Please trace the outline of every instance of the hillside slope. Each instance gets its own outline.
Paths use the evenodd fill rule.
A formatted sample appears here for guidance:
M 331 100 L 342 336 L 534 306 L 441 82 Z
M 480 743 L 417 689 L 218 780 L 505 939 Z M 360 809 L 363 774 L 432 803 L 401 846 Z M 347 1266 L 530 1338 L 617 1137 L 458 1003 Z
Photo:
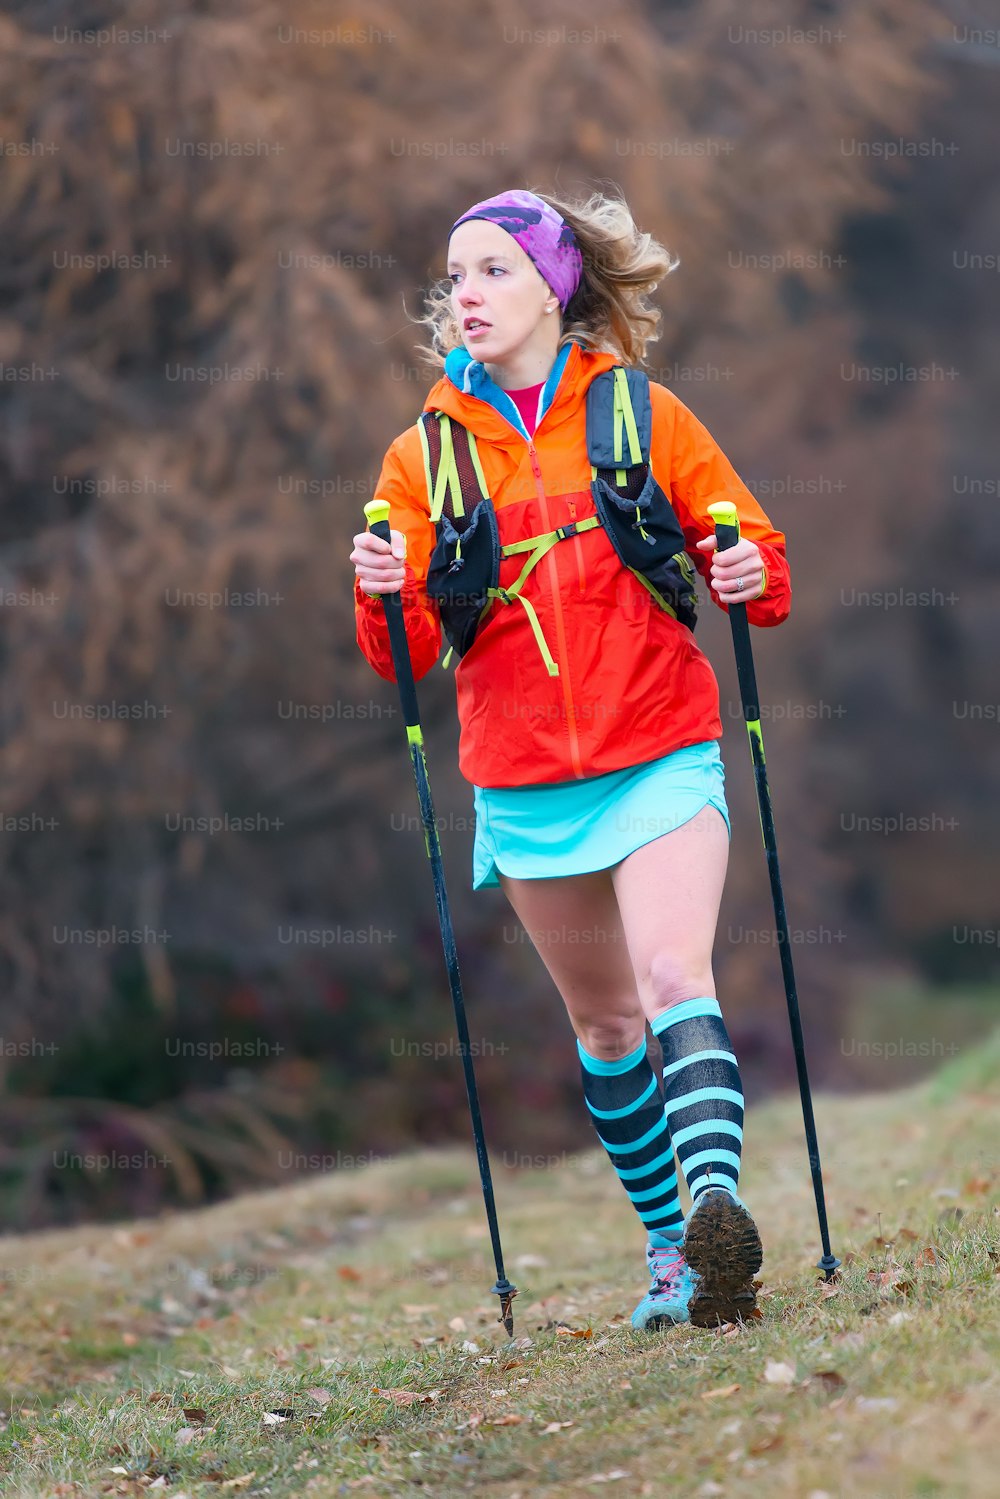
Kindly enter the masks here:
M 627 1319 L 643 1288 L 642 1234 L 602 1154 L 587 1152 L 529 1171 L 493 1162 L 508 1271 L 519 1287 L 512 1345 L 497 1322 L 489 1247 L 472 1148 L 419 1154 L 166 1219 L 0 1240 L 0 1372 L 6 1416 L 0 1451 L 11 1491 L 27 1496 L 161 1493 L 169 1496 L 423 1493 L 569 1496 L 584 1493 L 736 1495 L 985 1495 L 996 1491 L 989 1465 L 1000 1438 L 1000 1195 L 1000 1034 L 915 1088 L 860 1098 L 818 1097 L 816 1106 L 840 1284 L 826 1289 L 813 1269 L 819 1250 L 797 1099 L 786 1095 L 750 1112 L 742 1187 L 766 1239 L 760 1322 L 727 1331 L 635 1335 Z

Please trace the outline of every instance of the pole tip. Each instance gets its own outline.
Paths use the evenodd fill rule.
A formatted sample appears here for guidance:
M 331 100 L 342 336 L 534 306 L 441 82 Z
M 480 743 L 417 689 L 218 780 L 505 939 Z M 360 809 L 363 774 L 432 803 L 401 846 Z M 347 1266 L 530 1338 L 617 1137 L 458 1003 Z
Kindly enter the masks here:
M 500 1296 L 500 1315 L 498 1320 L 502 1322 L 509 1336 L 513 1337 L 513 1316 L 511 1304 L 514 1297 L 518 1294 L 517 1289 L 505 1276 L 502 1280 L 499 1276 L 492 1289 L 492 1293 Z
M 817 1268 L 821 1269 L 824 1273 L 825 1278 L 828 1282 L 836 1278 L 836 1271 L 842 1262 L 830 1252 L 822 1255 L 821 1259 L 817 1264 Z

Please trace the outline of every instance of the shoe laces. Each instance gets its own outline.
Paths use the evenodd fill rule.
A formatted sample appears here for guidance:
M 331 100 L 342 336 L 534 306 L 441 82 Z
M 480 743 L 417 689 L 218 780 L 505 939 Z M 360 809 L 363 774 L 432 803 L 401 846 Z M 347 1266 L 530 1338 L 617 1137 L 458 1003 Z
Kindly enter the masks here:
M 688 1267 L 679 1245 L 657 1246 L 650 1244 L 646 1254 L 654 1284 L 652 1289 L 657 1292 L 673 1292 L 679 1289 L 683 1283 L 683 1279 Z

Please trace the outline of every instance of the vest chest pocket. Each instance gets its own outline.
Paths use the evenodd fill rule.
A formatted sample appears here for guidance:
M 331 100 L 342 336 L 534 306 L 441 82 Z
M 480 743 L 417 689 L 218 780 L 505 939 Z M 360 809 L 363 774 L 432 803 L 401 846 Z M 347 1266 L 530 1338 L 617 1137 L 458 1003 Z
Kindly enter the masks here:
M 661 606 L 689 628 L 694 628 L 696 621 L 695 575 L 693 565 L 685 550 L 685 538 L 671 504 L 650 470 L 644 466 L 628 470 L 629 482 L 625 489 L 613 487 L 599 472 L 592 480 L 592 492 L 598 515 L 621 562 L 634 573 Z
M 488 591 L 496 587 L 500 563 L 500 542 L 496 512 L 490 499 L 484 497 L 476 505 L 466 526 L 460 532 L 446 513 L 441 514 L 438 524 L 438 538 L 430 559 L 426 587 L 428 596 L 436 600 L 441 610 L 442 627 L 452 647 L 459 657 L 464 655 L 473 642 L 481 616 L 492 601 Z

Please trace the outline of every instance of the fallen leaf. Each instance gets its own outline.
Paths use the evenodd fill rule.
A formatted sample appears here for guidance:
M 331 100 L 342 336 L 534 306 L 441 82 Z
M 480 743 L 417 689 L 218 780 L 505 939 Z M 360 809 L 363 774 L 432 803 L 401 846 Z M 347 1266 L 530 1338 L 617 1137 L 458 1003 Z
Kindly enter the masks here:
M 770 1384 L 787 1386 L 793 1384 L 795 1380 L 795 1366 L 786 1362 L 769 1360 L 766 1364 L 764 1374 L 765 1381 Z
M 906 1227 L 902 1227 L 898 1232 L 898 1238 L 910 1241 L 915 1241 L 919 1236 L 916 1232 Z
M 963 1185 L 963 1192 L 967 1194 L 985 1194 L 990 1190 L 991 1184 L 989 1178 L 979 1177 L 972 1177 Z
M 515 1413 L 509 1413 L 485 1423 L 490 1426 L 507 1426 L 521 1424 L 524 1419 L 522 1415 Z
M 175 1439 L 178 1445 L 188 1445 L 198 1434 L 198 1427 L 185 1426 L 178 1429 L 175 1436 Z
M 621 1469 L 614 1469 L 604 1473 L 596 1473 L 585 1479 L 584 1483 L 599 1483 L 614 1482 L 631 1476 L 627 1470 Z
M 427 1392 L 419 1392 L 397 1387 L 387 1390 L 372 1386 L 372 1393 L 393 1401 L 398 1404 L 407 1405 L 415 1403 L 426 1403 L 436 1400 L 443 1391 L 439 1389 Z
M 726 1397 L 736 1392 L 740 1389 L 740 1384 L 735 1383 L 722 1387 L 718 1387 L 708 1391 L 701 1392 L 700 1397 L 705 1400 L 710 1399 Z
M 837 1370 L 814 1370 L 809 1379 L 817 1381 L 826 1389 L 833 1390 L 842 1388 L 846 1382 L 842 1375 Z
M 248 1486 L 256 1476 L 256 1470 L 232 1479 L 222 1481 L 221 1488 L 224 1489 L 243 1488 Z
M 559 1323 L 556 1329 L 558 1335 L 565 1335 L 577 1338 L 590 1339 L 593 1335 L 592 1328 L 588 1326 L 586 1329 L 574 1329 L 564 1324 Z
M 829 1284 L 824 1284 L 821 1293 L 822 1299 L 830 1299 L 840 1295 L 840 1287 Z
M 361 1274 L 355 1269 L 348 1265 L 337 1267 L 337 1273 L 340 1278 L 347 1281 L 356 1282 L 361 1280 Z
M 557 1433 L 562 1430 L 574 1425 L 574 1421 L 557 1422 L 549 1422 L 542 1430 L 540 1434 L 548 1434 Z
M 294 1411 L 277 1411 L 268 1411 L 263 1414 L 263 1421 L 265 1425 L 276 1426 L 294 1418 Z
M 449 1328 L 453 1331 L 462 1332 L 466 1331 L 466 1322 L 461 1316 L 451 1318 L 448 1324 Z
M 926 1266 L 936 1266 L 938 1262 L 938 1258 L 936 1250 L 931 1244 L 921 1249 L 916 1256 L 914 1262 L 915 1267 L 920 1268 Z
M 756 1456 L 780 1448 L 784 1443 L 784 1438 L 782 1434 L 779 1433 L 763 1438 L 749 1446 L 748 1451 L 751 1456 Z
M 308 1389 L 306 1394 L 319 1404 L 324 1405 L 330 1401 L 333 1397 L 330 1391 L 320 1387 Z
M 206 1418 L 206 1410 L 202 1408 L 183 1408 L 183 1416 L 190 1422 L 194 1424 L 200 1424 L 204 1422 Z

